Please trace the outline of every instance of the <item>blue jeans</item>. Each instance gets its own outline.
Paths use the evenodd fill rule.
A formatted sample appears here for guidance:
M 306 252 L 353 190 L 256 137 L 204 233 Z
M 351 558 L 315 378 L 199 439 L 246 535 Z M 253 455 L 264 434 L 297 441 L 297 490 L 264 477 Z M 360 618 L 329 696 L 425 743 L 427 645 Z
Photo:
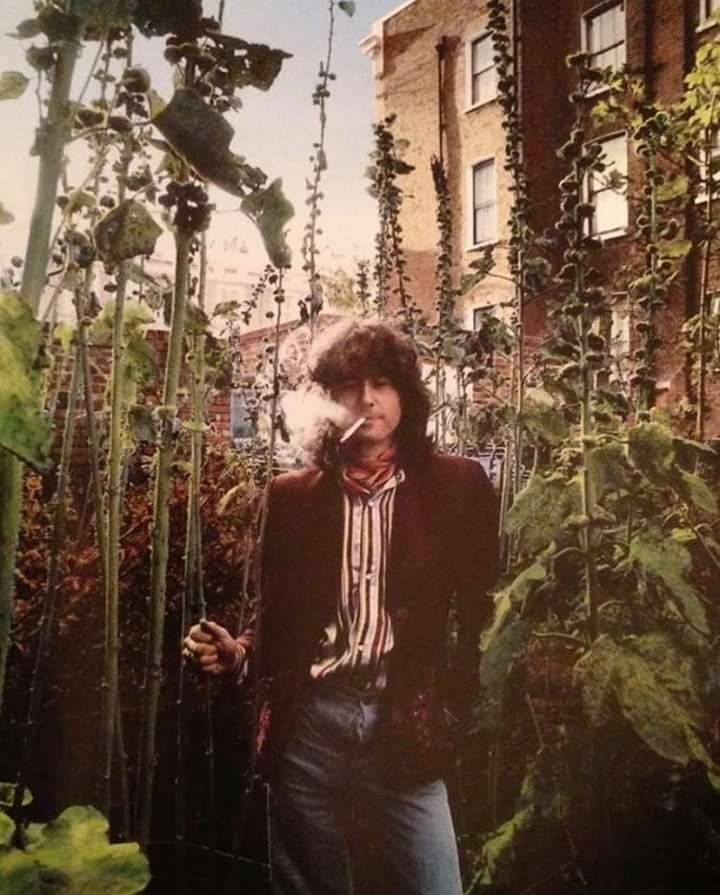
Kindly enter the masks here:
M 271 793 L 271 857 L 273 892 L 277 895 L 391 895 L 460 895 L 462 890 L 457 849 L 445 785 L 441 779 L 413 788 L 400 788 L 383 774 L 376 752 L 376 735 L 382 699 L 345 686 L 322 683 L 310 689 L 297 714 L 295 724 L 279 764 Z M 372 862 L 372 888 L 359 889 L 357 881 Z

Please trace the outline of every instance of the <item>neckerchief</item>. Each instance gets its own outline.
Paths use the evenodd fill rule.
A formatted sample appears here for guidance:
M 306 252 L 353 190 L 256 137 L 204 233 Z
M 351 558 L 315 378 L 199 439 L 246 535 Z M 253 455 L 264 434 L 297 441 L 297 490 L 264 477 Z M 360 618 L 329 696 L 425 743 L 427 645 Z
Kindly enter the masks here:
M 346 462 L 342 468 L 342 484 L 345 491 L 352 496 L 366 497 L 371 495 L 386 483 L 397 471 L 397 450 L 396 446 L 391 446 L 377 457 L 371 460 L 355 460 Z

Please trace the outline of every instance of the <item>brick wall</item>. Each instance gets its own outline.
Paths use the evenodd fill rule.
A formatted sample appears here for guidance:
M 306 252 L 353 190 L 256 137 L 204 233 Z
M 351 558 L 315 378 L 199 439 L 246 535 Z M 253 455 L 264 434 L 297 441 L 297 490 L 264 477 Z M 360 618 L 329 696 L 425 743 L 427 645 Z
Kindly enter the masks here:
M 437 234 L 434 195 L 429 169 L 429 157 L 439 149 L 438 129 L 440 109 L 445 123 L 443 147 L 448 167 L 457 235 L 453 257 L 456 279 L 472 257 L 467 251 L 471 205 L 468 177 L 471 165 L 482 158 L 495 157 L 498 176 L 499 237 L 496 273 L 504 274 L 508 217 L 511 205 L 507 176 L 502 169 L 504 140 L 498 103 L 492 102 L 468 111 L 466 58 L 467 42 L 485 31 L 487 18 L 486 6 L 453 0 L 414 0 L 377 24 L 374 69 L 378 117 L 396 113 L 395 134 L 410 141 L 407 158 L 417 169 L 406 181 L 407 197 L 402 219 L 412 293 L 431 311 Z M 565 141 L 574 117 L 567 97 L 573 85 L 564 58 L 582 47 L 583 15 L 601 6 L 596 0 L 516 0 L 516 14 L 519 24 L 521 105 L 525 131 L 525 157 L 534 209 L 534 226 L 537 231 L 551 226 L 559 214 L 557 183 L 566 171 L 554 151 Z M 697 29 L 698 0 L 626 0 L 626 51 L 629 70 L 644 77 L 649 99 L 669 105 L 682 94 L 684 76 L 692 65 L 698 43 L 718 37 L 719 27 Z M 697 308 L 700 260 L 696 254 L 688 259 L 658 319 L 659 333 L 664 343 L 660 356 L 659 379 L 665 388 L 658 403 L 674 407 L 688 389 L 685 359 L 679 346 L 681 325 Z M 597 261 L 610 291 L 620 290 L 628 278 L 622 268 L 641 262 L 632 245 L 632 224 L 637 210 L 631 201 L 629 234 L 608 239 Z M 505 300 L 513 287 L 491 276 L 462 301 L 465 325 L 471 325 L 471 307 Z M 526 311 L 525 332 L 532 346 L 541 341 L 545 325 L 545 305 L 536 299 Z M 720 436 L 720 389 L 712 384 L 710 397 L 715 409 L 708 424 L 708 436 Z M 442 88 L 438 92 L 437 45 L 442 37 L 445 45 Z M 641 170 L 641 161 L 629 150 L 628 168 L 631 184 Z M 694 227 L 694 209 L 687 209 L 686 233 Z M 710 281 L 719 281 L 720 273 L 713 262 Z M 608 134 L 609 126 L 596 129 L 598 138 Z

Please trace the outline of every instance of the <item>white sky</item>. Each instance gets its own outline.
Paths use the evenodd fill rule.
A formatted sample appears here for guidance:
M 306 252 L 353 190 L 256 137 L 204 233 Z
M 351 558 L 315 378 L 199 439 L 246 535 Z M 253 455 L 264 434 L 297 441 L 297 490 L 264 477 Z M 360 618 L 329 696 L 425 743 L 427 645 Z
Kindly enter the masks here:
M 224 30 L 248 40 L 265 43 L 292 52 L 273 88 L 267 94 L 247 87 L 242 93 L 243 109 L 228 116 L 236 131 L 232 149 L 266 171 L 270 179 L 280 176 L 297 213 L 289 228 L 295 269 L 301 266 L 299 248 L 306 219 L 305 180 L 311 173 L 309 157 L 320 124 L 310 96 L 317 81 L 318 66 L 326 51 L 328 12 L 327 0 L 226 0 Z M 358 0 L 354 18 L 337 11 L 333 69 L 337 75 L 328 104 L 327 154 L 329 170 L 325 172 L 320 267 L 329 271 L 340 265 L 352 271 L 355 258 L 371 256 L 375 224 L 375 205 L 367 193 L 363 175 L 371 145 L 373 112 L 371 64 L 357 45 L 371 30 L 372 22 L 398 6 L 397 0 Z M 14 224 L 0 228 L 0 265 L 5 265 L 13 254 L 24 254 L 35 187 L 37 160 L 28 155 L 37 121 L 37 106 L 32 83 L 22 98 L 0 104 L 2 135 L 0 142 L 0 201 L 16 218 Z M 236 198 L 218 193 L 213 197 L 221 213 L 216 215 L 210 233 L 215 261 L 248 272 L 261 270 L 266 259 L 256 230 L 236 209 Z M 20 20 L 33 16 L 32 0 L 4 0 L 0 5 L 0 71 L 17 70 L 32 75 L 23 53 L 32 41 L 19 42 L 6 36 Z M 136 43 L 136 61 L 150 70 L 154 87 L 167 100 L 171 94 L 170 67 L 162 57 L 164 37 Z M 75 96 L 98 44 L 88 44 L 76 75 Z M 217 12 L 217 0 L 204 0 L 207 13 Z M 79 165 L 71 169 L 71 179 L 83 177 Z

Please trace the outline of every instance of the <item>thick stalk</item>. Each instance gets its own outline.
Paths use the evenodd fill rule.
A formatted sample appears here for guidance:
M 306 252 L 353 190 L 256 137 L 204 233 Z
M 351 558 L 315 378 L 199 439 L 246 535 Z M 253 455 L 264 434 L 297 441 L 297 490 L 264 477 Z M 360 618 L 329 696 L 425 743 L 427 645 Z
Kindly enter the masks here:
M 124 312 L 127 283 L 126 269 L 122 265 L 118 274 L 113 323 L 109 447 L 107 482 L 107 522 L 106 557 L 107 573 L 105 595 L 105 660 L 104 664 L 101 781 L 101 804 L 108 817 L 110 809 L 115 727 L 118 710 L 119 673 L 118 669 L 119 647 L 119 588 L 120 566 L 120 531 L 122 520 L 123 441 L 125 357 Z
M 598 602 L 597 595 L 593 529 L 595 510 L 595 499 L 590 478 L 589 463 L 590 437 L 593 429 L 591 405 L 592 391 L 592 374 L 588 357 L 590 349 L 588 342 L 592 324 L 591 313 L 587 303 L 582 301 L 586 286 L 583 260 L 576 260 L 575 265 L 575 296 L 583 305 L 575 320 L 580 351 L 580 431 L 582 455 L 582 468 L 580 480 L 581 492 L 581 512 L 585 519 L 585 524 L 579 535 L 585 569 L 585 605 L 588 618 L 588 637 L 593 642 L 598 634 Z M 573 236 L 578 259 L 582 259 L 583 221 L 578 219 Z M 574 166 L 574 173 L 577 183 L 583 183 L 584 171 L 577 161 Z
M 78 16 L 76 32 L 59 47 L 49 104 L 47 120 L 41 130 L 38 180 L 25 257 L 21 290 L 22 295 L 37 317 L 42 293 L 46 280 L 50 235 L 57 194 L 57 184 L 61 172 L 63 151 L 68 135 L 70 121 L 68 104 L 73 74 L 80 47 L 81 21 Z M 13 456 L 0 449 L 0 493 L 3 509 L 0 524 L 0 711 L 2 707 L 5 672 L 9 647 L 9 633 L 13 610 L 16 554 L 21 516 L 22 490 L 22 464 Z M 76 3 L 72 3 L 69 12 L 73 13 Z
M 181 638 L 186 633 L 188 619 L 198 620 L 206 615 L 202 575 L 202 534 L 200 513 L 203 445 L 205 360 L 204 355 L 205 339 L 203 334 L 194 334 L 191 340 L 189 357 L 192 416 L 191 445 L 191 468 L 188 494 L 185 563 L 185 585 L 181 613 Z M 178 681 L 177 710 L 176 772 L 176 828 L 175 832 L 178 849 L 178 871 L 176 875 L 182 892 L 186 887 L 186 875 L 183 870 L 187 866 L 186 829 L 187 797 L 185 775 L 185 736 L 186 720 L 184 708 L 185 684 L 185 667 L 181 658 Z M 216 834 L 214 741 L 212 723 L 212 705 L 209 684 L 205 691 L 207 797 L 209 821 L 214 847 Z M 198 303 L 204 309 L 207 277 L 207 239 L 204 231 L 201 237 Z M 215 875 L 216 861 L 211 856 L 211 878 Z
M 707 318 L 708 290 L 712 249 L 712 239 L 708 233 L 703 249 L 699 303 L 698 345 L 697 351 L 698 381 L 697 387 L 696 434 L 697 440 L 703 440 L 705 435 L 706 389 L 706 341 L 705 330 Z M 714 133 L 708 132 L 705 137 L 705 145 L 704 158 L 706 178 L 705 218 L 708 223 L 712 222 L 713 208 L 713 193 L 715 186 L 712 165 L 712 149 Z M 715 96 L 710 106 L 711 114 L 714 106 Z
M 162 679 L 163 642 L 166 596 L 166 580 L 169 546 L 169 504 L 176 415 L 176 403 L 182 357 L 183 334 L 188 285 L 191 233 L 178 226 L 175 237 L 176 249 L 175 281 L 172 314 L 163 391 L 163 418 L 156 464 L 152 535 L 150 610 L 150 630 L 145 685 L 145 713 L 141 744 L 138 829 L 137 836 L 142 846 L 147 847 L 150 831 L 155 761 L 156 727 Z
M 308 277 L 310 301 L 309 318 L 311 338 L 314 336 L 316 321 L 320 308 L 316 298 L 318 286 L 317 261 L 318 250 L 317 245 L 319 207 L 321 195 L 320 186 L 322 175 L 327 167 L 325 148 L 325 140 L 327 123 L 326 102 L 329 94 L 328 87 L 331 75 L 332 54 L 335 19 L 335 0 L 328 0 L 329 24 L 325 62 L 321 66 L 320 81 L 313 97 L 318 107 L 320 128 L 317 145 L 315 143 L 313 174 L 309 199 L 310 216 L 302 246 L 303 258 Z
M 98 521 L 98 528 L 102 527 L 101 520 L 107 524 L 107 536 L 105 606 L 105 646 L 103 684 L 102 759 L 100 768 L 101 786 L 101 802 L 107 818 L 111 816 L 113 755 L 116 738 L 115 727 L 122 715 L 119 703 L 119 652 L 120 529 L 122 523 L 123 469 L 125 454 L 123 431 L 126 419 L 124 314 L 128 279 L 127 262 L 122 262 L 117 270 L 112 342 L 111 395 L 107 491 L 107 520 L 102 515 Z M 127 137 L 123 142 L 118 171 L 118 200 L 121 204 L 126 198 L 126 180 L 133 158 L 132 142 Z M 97 162 L 94 174 L 94 185 L 97 190 L 107 150 L 107 134 L 97 153 Z M 132 63 L 133 43 L 130 37 L 127 43 L 127 65 Z
M 68 511 L 68 487 L 75 429 L 76 413 L 82 375 L 78 352 L 74 357 L 65 416 L 61 454 L 54 504 L 45 597 L 36 654 L 29 691 L 28 719 L 13 803 L 13 812 L 17 818 L 22 806 L 27 780 L 27 773 L 34 744 L 53 642 L 52 634 L 54 626 L 58 579 L 60 574 L 61 551 L 64 546 Z
M 258 512 L 253 557 L 253 576 L 255 584 L 255 657 L 250 666 L 253 691 L 253 728 L 250 740 L 250 753 L 247 776 L 247 788 L 237 820 L 233 844 L 233 853 L 238 856 L 250 806 L 250 792 L 255 783 L 256 765 L 255 745 L 261 705 L 261 695 L 258 678 L 262 645 L 262 599 L 261 560 L 266 528 L 270 490 L 272 482 L 277 430 L 277 417 L 279 394 L 279 350 L 281 329 L 282 307 L 284 301 L 283 274 L 281 268 L 278 272 L 278 284 L 276 288 L 276 313 L 272 361 L 272 381 L 273 385 L 269 411 L 270 417 L 270 431 L 265 476 L 265 483 Z M 235 861 L 229 874 L 226 889 L 228 893 L 236 891 L 237 860 Z M 250 563 L 250 556 L 245 561 Z

